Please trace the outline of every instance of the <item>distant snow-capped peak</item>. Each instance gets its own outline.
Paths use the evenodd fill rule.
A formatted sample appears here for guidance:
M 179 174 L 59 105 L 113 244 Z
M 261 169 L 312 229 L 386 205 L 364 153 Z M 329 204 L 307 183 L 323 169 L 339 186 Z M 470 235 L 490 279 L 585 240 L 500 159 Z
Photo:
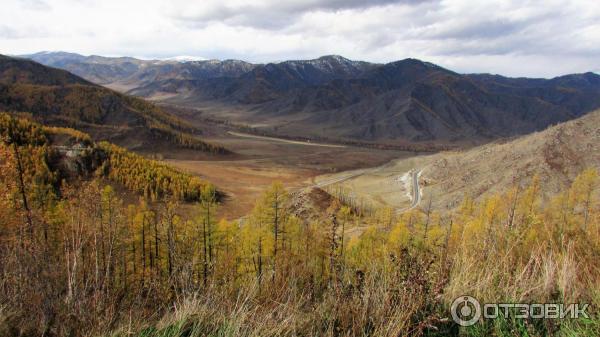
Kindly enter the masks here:
M 166 61 L 186 62 L 197 61 L 204 61 L 208 59 L 202 57 L 196 56 L 182 55 L 180 56 L 176 56 L 164 59 Z

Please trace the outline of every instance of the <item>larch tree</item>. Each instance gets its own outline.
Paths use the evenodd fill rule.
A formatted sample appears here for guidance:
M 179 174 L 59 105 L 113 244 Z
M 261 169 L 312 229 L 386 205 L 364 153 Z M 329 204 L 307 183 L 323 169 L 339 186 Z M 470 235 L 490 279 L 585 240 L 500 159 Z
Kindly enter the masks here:
M 201 188 L 199 208 L 199 214 L 197 218 L 198 231 L 200 242 L 202 242 L 201 248 L 202 264 L 202 281 L 205 287 L 207 284 L 212 264 L 213 252 L 213 242 L 217 203 L 216 191 L 212 185 L 207 185 Z
M 287 192 L 280 182 L 274 182 L 264 193 L 255 206 L 252 216 L 255 222 L 261 227 L 265 226 L 270 229 L 272 241 L 271 247 L 269 248 L 272 254 L 271 263 L 273 278 L 274 279 L 277 272 L 278 254 L 282 247 L 282 242 L 284 242 L 285 228 L 285 224 L 287 220 L 287 215 L 284 208 L 284 204 L 288 198 Z M 260 243 L 262 252 L 264 250 L 262 237 Z M 261 266 L 262 268 L 262 259 Z
M 582 229 L 586 232 L 590 219 L 590 214 L 594 199 L 594 193 L 598 186 L 599 177 L 598 176 L 598 170 L 594 168 L 590 168 L 585 170 L 575 179 L 571 189 L 572 189 L 575 201 L 582 209 L 583 214 Z

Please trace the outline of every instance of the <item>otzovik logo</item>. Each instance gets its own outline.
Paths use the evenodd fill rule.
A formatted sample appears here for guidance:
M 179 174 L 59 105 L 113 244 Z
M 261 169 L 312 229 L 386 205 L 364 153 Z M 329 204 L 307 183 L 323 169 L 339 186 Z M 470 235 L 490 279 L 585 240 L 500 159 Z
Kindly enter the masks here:
M 479 302 L 474 298 L 470 296 L 462 296 L 455 299 L 452 304 L 451 308 L 451 312 L 453 320 L 458 324 L 462 326 L 470 326 L 476 323 L 480 319 L 481 315 L 481 306 Z
M 582 317 L 589 318 L 587 312 L 588 304 L 576 304 L 536 303 L 531 304 L 521 303 L 487 303 L 482 306 L 478 300 L 471 296 L 464 295 L 455 299 L 451 306 L 451 313 L 453 321 L 462 326 L 470 326 L 476 324 L 481 318 L 486 319 L 495 319 L 502 315 L 505 317 L 511 316 L 518 319 L 558 319 L 571 318 L 576 319 Z

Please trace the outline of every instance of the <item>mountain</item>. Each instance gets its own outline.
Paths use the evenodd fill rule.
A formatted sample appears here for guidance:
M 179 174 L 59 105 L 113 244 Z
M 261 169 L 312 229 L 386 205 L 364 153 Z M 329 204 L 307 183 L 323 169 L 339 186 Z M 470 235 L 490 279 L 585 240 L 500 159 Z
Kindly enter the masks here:
M 133 75 L 144 63 L 144 61 L 129 57 L 122 57 L 114 58 L 98 56 L 90 56 L 88 57 L 73 53 L 59 52 L 41 52 L 34 54 L 20 56 L 32 60 L 47 66 L 63 69 L 88 80 L 95 83 L 105 85 L 116 81 L 122 78 Z
M 569 75 L 553 79 L 515 79 L 486 75 L 462 75 L 429 63 L 413 59 L 408 59 L 383 65 L 347 63 L 342 67 L 315 67 L 312 60 L 309 64 L 283 63 L 258 66 L 240 77 L 190 81 L 161 81 L 129 92 L 133 94 L 148 97 L 156 97 L 163 95 L 165 102 L 208 108 L 212 104 L 224 106 L 212 114 L 218 118 L 225 110 L 239 110 L 238 121 L 250 124 L 270 124 L 266 127 L 284 135 L 362 140 L 381 142 L 423 141 L 432 142 L 478 142 L 524 134 L 543 129 L 547 126 L 575 118 L 600 106 L 600 76 L 592 73 Z
M 536 174 L 542 183 L 544 195 L 549 196 L 565 190 L 577 175 L 587 168 L 600 168 L 600 109 L 577 119 L 556 125 L 542 131 L 501 143 L 491 143 L 465 151 L 454 153 L 441 153 L 425 159 L 427 164 L 422 167 L 421 183 L 425 185 L 423 201 L 432 196 L 433 203 L 443 207 L 453 208 L 459 204 L 466 195 L 477 199 L 496 193 L 504 192 L 518 185 L 523 186 L 530 183 Z
M 6 84 L 24 83 L 34 85 L 39 85 L 56 86 L 73 84 L 92 85 L 91 83 L 66 71 L 43 66 L 37 63 L 23 60 L 2 55 L 0 55 L 0 82 Z
M 34 119 L 49 125 L 73 127 L 89 133 L 97 140 L 109 140 L 130 148 L 154 148 L 160 144 L 168 144 L 213 152 L 226 152 L 223 148 L 206 143 L 194 136 L 200 132 L 184 121 L 141 99 L 121 94 L 89 82 L 66 71 L 47 67 L 29 60 L 0 56 L 0 111 L 31 114 Z
M 171 79 L 201 79 L 217 77 L 225 77 L 238 76 L 252 69 L 254 65 L 246 62 L 235 60 L 199 60 L 186 57 L 179 57 L 163 60 L 143 60 L 130 57 L 120 57 L 86 56 L 72 53 L 58 52 L 42 52 L 37 54 L 23 55 L 21 57 L 30 59 L 45 65 L 63 69 L 95 83 L 123 90 L 139 87 L 153 82 Z
M 135 90 L 158 83 L 162 83 L 170 81 L 183 81 L 204 80 L 216 78 L 226 78 L 237 77 L 251 70 L 255 65 L 237 60 L 207 60 L 205 61 L 197 61 L 177 62 L 159 61 L 149 64 L 145 64 L 135 72 L 123 78 L 117 79 L 109 85 L 117 88 L 121 87 L 127 90 L 134 90 L 129 93 L 135 94 Z
M 238 76 L 225 77 L 216 75 L 212 78 L 177 79 L 153 82 L 147 85 L 131 90 L 130 94 L 151 97 L 159 93 L 179 93 L 186 92 L 188 96 L 192 96 L 192 100 L 205 99 L 227 99 L 234 102 L 245 104 L 265 103 L 282 97 L 291 91 L 324 84 L 339 79 L 349 79 L 359 76 L 376 65 L 369 63 L 349 60 L 339 56 L 333 55 L 311 60 L 287 61 L 279 63 L 271 63 L 264 65 L 257 65 L 249 71 Z
M 427 62 L 409 59 L 383 64 L 377 64 L 349 60 L 340 56 L 332 55 L 312 60 L 301 60 L 255 65 L 238 61 L 211 61 L 187 62 L 143 61 L 157 63 L 143 67 L 131 74 L 124 71 L 107 85 L 130 94 L 172 104 L 190 106 L 203 112 L 197 116 L 224 119 L 258 128 L 262 132 L 297 137 L 355 140 L 382 143 L 430 142 L 445 144 L 449 142 L 476 144 L 499 138 L 520 135 L 542 130 L 548 126 L 576 118 L 600 106 L 600 76 L 593 73 L 567 75 L 551 79 L 510 78 L 487 74 L 460 74 Z M 89 64 L 94 57 L 84 57 L 85 62 L 72 56 L 52 57 L 45 55 L 35 57 L 44 62 L 49 58 L 57 66 L 68 68 L 80 64 Z M 56 59 L 62 60 L 75 59 L 67 65 L 57 63 Z
M 574 74 L 562 76 L 547 80 L 543 79 L 513 78 L 508 78 L 496 75 L 489 75 L 485 74 L 475 75 L 469 75 L 469 77 L 481 84 L 487 91 L 509 95 L 515 95 L 525 96 L 541 100 L 557 106 L 562 106 L 573 112 L 577 116 L 583 112 L 587 112 L 597 108 L 596 101 L 590 98 L 598 94 L 598 89 L 600 86 L 600 76 L 591 72 L 580 74 Z
M 196 61 L 205 61 L 206 59 L 202 57 L 187 55 L 180 55 L 172 57 L 171 57 L 164 59 L 167 61 L 187 62 Z
M 592 85 L 585 88 L 546 81 L 539 87 L 527 88 L 516 88 L 511 91 L 500 90 L 476 80 L 421 61 L 408 59 L 379 67 L 357 79 L 331 82 L 324 86 L 303 90 L 295 101 L 303 103 L 294 106 L 290 112 L 300 111 L 310 113 L 303 123 L 322 125 L 323 133 L 348 138 L 355 138 L 381 141 L 403 139 L 414 141 L 448 141 L 483 140 L 529 133 L 556 123 L 572 119 L 600 106 L 600 85 Z

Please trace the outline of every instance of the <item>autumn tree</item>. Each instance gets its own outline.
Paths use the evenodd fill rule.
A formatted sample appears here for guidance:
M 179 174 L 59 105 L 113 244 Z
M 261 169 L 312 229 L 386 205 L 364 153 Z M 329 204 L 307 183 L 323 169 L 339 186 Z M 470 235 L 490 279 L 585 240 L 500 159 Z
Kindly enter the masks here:
M 201 197 L 199 205 L 199 213 L 197 218 L 198 230 L 198 238 L 201 243 L 202 269 L 202 280 L 204 285 L 206 286 L 211 268 L 212 268 L 214 243 L 215 223 L 217 203 L 216 190 L 211 185 L 207 185 L 201 188 Z
M 591 208 L 593 204 L 594 194 L 598 186 L 598 170 L 593 168 L 585 170 L 575 179 L 571 188 L 574 202 L 581 207 L 583 215 L 582 230 L 586 231 L 589 223 Z

